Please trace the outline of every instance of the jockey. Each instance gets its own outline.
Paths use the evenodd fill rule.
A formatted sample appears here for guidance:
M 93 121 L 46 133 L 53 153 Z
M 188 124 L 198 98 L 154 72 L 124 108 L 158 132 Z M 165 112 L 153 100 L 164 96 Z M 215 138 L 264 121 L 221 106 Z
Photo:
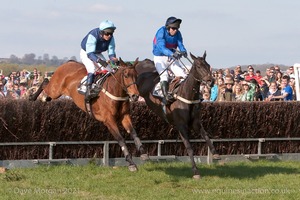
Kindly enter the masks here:
M 106 61 L 105 57 L 102 54 L 102 52 L 108 51 L 108 55 L 111 62 L 113 63 L 117 61 L 115 50 L 115 41 L 113 35 L 116 28 L 113 22 L 109 21 L 110 20 L 106 20 L 101 22 L 99 27 L 92 30 L 84 37 L 81 43 L 81 47 L 80 56 L 82 62 L 85 66 L 87 71 L 87 90 L 85 95 L 85 99 L 88 100 L 97 96 L 96 92 L 92 90 L 92 85 L 94 81 L 95 74 L 95 64 L 97 64 L 103 71 L 107 71 L 111 72 L 112 70 L 109 64 L 104 70 L 104 66 L 100 65 L 99 61 L 102 60 Z
M 153 43 L 153 49 L 154 61 L 157 72 L 160 74 L 160 82 L 163 94 L 166 101 L 172 101 L 173 99 L 172 95 L 168 93 L 169 85 L 168 81 L 169 77 L 167 67 L 171 70 L 175 76 L 185 78 L 187 75 L 184 69 L 179 65 L 179 60 L 181 56 L 187 57 L 187 52 L 183 44 L 183 39 L 180 31 L 179 30 L 182 20 L 175 17 L 169 17 L 166 21 L 165 26 L 162 26 L 157 32 L 154 38 Z M 178 47 L 180 52 L 175 51 Z

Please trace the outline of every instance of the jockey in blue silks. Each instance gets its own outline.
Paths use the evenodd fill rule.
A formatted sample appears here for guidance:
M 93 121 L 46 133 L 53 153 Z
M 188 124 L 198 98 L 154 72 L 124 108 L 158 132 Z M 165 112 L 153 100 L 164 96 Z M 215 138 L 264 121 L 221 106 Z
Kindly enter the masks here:
M 87 90 L 85 95 L 85 99 L 88 100 L 97 96 L 96 92 L 92 90 L 92 85 L 94 81 L 95 73 L 95 64 L 97 64 L 103 71 L 105 67 L 100 65 L 99 61 L 102 60 L 106 61 L 105 57 L 102 54 L 103 52 L 108 51 L 108 55 L 111 62 L 113 63 L 117 61 L 115 50 L 115 42 L 113 34 L 116 28 L 113 22 L 109 21 L 110 20 L 106 20 L 101 22 L 99 27 L 91 30 L 83 39 L 81 43 L 81 47 L 80 56 L 82 62 L 85 66 L 87 70 Z M 113 71 L 109 65 L 105 69 L 105 71 Z
M 166 102 L 174 100 L 170 93 L 168 93 L 169 85 L 168 81 L 169 77 L 168 71 L 166 68 L 170 69 L 176 77 L 181 77 L 185 78 L 187 75 L 184 69 L 180 66 L 179 59 L 182 55 L 187 58 L 187 52 L 183 44 L 183 39 L 180 31 L 179 30 L 182 20 L 175 17 L 169 17 L 166 21 L 165 26 L 161 27 L 157 32 L 154 38 L 153 43 L 153 49 L 154 61 L 157 72 L 162 75 L 160 77 L 160 82 L 163 94 Z M 178 48 L 180 52 L 174 50 Z

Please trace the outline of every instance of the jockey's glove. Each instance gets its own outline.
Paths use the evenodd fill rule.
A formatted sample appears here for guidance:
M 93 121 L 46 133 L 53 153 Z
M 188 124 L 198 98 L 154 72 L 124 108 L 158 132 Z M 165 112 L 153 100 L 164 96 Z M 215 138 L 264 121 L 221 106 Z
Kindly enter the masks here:
M 186 58 L 187 58 L 187 52 L 183 51 L 182 53 L 181 51 L 181 55 Z
M 176 51 L 176 52 L 173 53 L 172 58 L 176 60 L 180 59 L 181 57 L 181 53 Z
M 108 63 L 100 58 L 98 58 L 97 61 L 98 64 L 99 62 L 102 66 L 107 67 Z

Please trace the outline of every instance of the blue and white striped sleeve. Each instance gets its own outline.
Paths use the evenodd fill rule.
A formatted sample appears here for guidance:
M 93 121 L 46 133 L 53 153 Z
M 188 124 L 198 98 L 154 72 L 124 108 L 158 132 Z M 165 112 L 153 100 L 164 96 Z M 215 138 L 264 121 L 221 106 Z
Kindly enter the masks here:
M 86 52 L 88 56 L 92 61 L 97 62 L 98 57 L 97 56 L 95 53 L 97 40 L 93 35 L 89 34 L 87 39 L 86 46 Z

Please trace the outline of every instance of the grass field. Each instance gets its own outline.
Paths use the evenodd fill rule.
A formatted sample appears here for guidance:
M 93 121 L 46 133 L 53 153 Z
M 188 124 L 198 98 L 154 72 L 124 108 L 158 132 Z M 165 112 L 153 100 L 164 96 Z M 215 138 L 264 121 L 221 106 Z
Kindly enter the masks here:
M 69 166 L 65 165 L 51 166 L 41 166 L 36 168 L 26 169 L 16 169 L 10 170 L 0 175 L 1 182 L 0 193 L 0 199 L 82 199 L 137 199 L 142 200 L 153 199 L 157 200 L 164 199 L 213 199 L 217 200 L 224 199 L 256 199 L 299 199 L 300 195 L 300 162 L 281 162 L 259 161 L 257 162 L 236 162 L 223 165 L 198 165 L 202 176 L 201 180 L 193 180 L 191 170 L 189 163 L 174 162 L 156 163 L 150 162 L 140 166 L 138 172 L 129 172 L 127 167 L 103 167 L 92 164 L 85 166 Z

